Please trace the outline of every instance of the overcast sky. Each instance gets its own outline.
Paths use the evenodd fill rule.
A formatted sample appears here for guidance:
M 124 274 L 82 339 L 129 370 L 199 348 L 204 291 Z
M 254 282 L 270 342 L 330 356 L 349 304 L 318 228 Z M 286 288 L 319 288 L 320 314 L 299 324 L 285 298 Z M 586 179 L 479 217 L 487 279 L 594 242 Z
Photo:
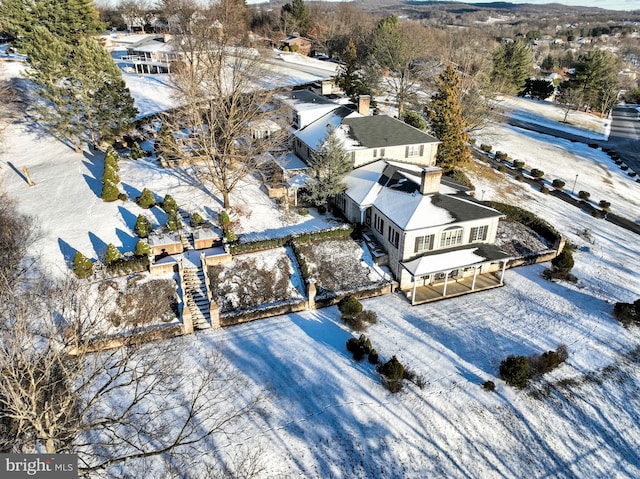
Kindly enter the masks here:
M 518 4 L 524 3 L 533 4 L 543 4 L 556 3 L 573 6 L 577 6 L 598 7 L 613 10 L 640 10 L 640 0 L 561 0 L 557 1 L 547 0 L 507 0 L 511 3 Z M 469 0 L 468 3 L 491 3 L 496 0 Z

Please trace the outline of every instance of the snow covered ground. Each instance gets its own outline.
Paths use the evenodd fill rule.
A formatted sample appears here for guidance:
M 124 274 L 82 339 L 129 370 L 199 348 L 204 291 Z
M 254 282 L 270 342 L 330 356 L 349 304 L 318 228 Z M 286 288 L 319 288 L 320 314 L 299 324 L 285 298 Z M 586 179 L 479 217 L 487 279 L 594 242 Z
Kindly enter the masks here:
M 640 330 L 622 328 L 612 316 L 613 302 L 640 299 L 640 243 L 637 235 L 595 218 L 551 196 L 544 195 L 481 164 L 473 179 L 478 196 L 517 203 L 549 221 L 579 248 L 575 252 L 577 284 L 551 283 L 540 277 L 545 264 L 507 270 L 505 287 L 417 307 L 395 294 L 364 301 L 365 308 L 376 311 L 379 319 L 366 333 L 384 360 L 393 355 L 427 381 L 423 390 L 409 383 L 395 396 L 383 388 L 371 364 L 354 362 L 344 345 L 351 335 L 334 307 L 273 318 L 222 329 L 206 331 L 178 339 L 191 375 L 208 368 L 209 352 L 218 349 L 251 384 L 251 389 L 269 391 L 261 406 L 231 438 L 214 436 L 203 448 L 206 456 L 243 447 L 261 451 L 262 478 L 414 478 L 437 477 L 472 478 L 640 477 Z M 28 125 L 17 122 L 6 131 L 0 154 L 0 180 L 21 211 L 36 216 L 44 235 L 32 248 L 44 255 L 50 268 L 62 272 L 75 249 L 96 258 L 110 241 L 126 250 L 134 245 L 133 224 L 139 211 L 133 203 L 104 203 L 98 198 L 102 158 L 88 152 L 79 155 Z M 636 220 L 640 217 L 640 185 L 622 176 L 600 151 L 496 124 L 478 138 L 545 172 L 547 178 L 564 177 L 569 187 L 577 173 L 577 189 L 590 190 L 593 200 L 610 199 L 613 210 Z M 216 198 L 178 170 L 163 170 L 149 160 L 122 161 L 123 189 L 131 196 L 146 186 L 160 196 L 169 192 L 188 209 L 216 213 L 221 207 Z M 537 354 L 557 347 L 566 343 L 570 354 L 567 363 L 523 391 L 513 390 L 498 379 L 498 364 L 509 354 Z M 242 232 L 266 235 L 323 218 L 297 217 L 294 224 L 267 200 L 254 182 L 246 182 L 233 199 L 243 205 Z M 27 165 L 37 186 L 28 187 L 20 171 Z M 487 380 L 496 382 L 496 393 L 485 392 L 480 385 Z M 201 459 L 194 459 L 191 472 L 198 472 Z M 152 211 L 156 222 L 162 222 L 161 211 Z M 13 63 L 4 65 L 14 75 Z

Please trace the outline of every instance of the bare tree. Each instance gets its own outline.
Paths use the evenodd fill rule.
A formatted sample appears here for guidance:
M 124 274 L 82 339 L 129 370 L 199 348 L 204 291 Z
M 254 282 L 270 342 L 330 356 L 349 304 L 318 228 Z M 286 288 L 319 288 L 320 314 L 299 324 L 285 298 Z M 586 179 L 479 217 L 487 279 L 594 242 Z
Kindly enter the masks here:
M 232 370 L 219 353 L 201 354 L 197 360 L 206 367 L 197 368 L 182 361 L 189 353 L 188 340 L 176 339 L 159 343 L 136 344 L 132 340 L 120 348 L 95 351 L 95 339 L 106 333 L 104 315 L 114 303 L 113 297 L 96 294 L 90 284 L 70 279 L 60 282 L 50 280 L 46 275 L 34 273 L 18 281 L 8 282 L 5 268 L 1 268 L 1 280 L 11 289 L 0 288 L 0 449 L 4 452 L 23 452 L 44 451 L 48 453 L 71 452 L 79 454 L 81 472 L 86 475 L 104 474 L 110 476 L 116 466 L 120 474 L 152 461 L 161 467 L 199 448 L 215 451 L 215 442 L 235 431 L 236 423 L 256 405 L 259 394 L 253 394 L 244 379 Z M 13 249 L 15 258 L 8 264 L 16 265 L 24 252 Z M 2 237 L 0 250 L 13 245 Z M 7 211 L 0 211 L 0 220 L 6 216 Z
M 204 10 L 196 11 L 182 28 L 174 45 L 180 45 L 183 61 L 173 69 L 173 80 L 178 88 L 177 101 L 183 106 L 165 119 L 174 132 L 182 132 L 184 140 L 168 146 L 174 151 L 162 152 L 177 157 L 191 157 L 203 182 L 211 184 L 221 194 L 225 209 L 231 206 L 230 194 L 240 181 L 257 170 L 267 153 L 280 145 L 285 134 L 284 121 L 278 114 L 279 105 L 274 101 L 273 76 L 259 50 L 247 46 L 244 4 L 236 0 L 224 0 Z

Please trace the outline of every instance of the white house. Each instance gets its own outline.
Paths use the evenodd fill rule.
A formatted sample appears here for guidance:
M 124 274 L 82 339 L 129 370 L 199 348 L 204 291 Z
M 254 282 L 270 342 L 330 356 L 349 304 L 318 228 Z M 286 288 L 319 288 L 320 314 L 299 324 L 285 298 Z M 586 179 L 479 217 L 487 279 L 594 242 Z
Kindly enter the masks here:
M 468 189 L 442 177 L 442 169 L 433 166 L 427 167 L 385 160 L 380 160 L 355 169 L 345 178 L 346 190 L 336 201 L 349 221 L 368 226 L 373 237 L 367 238 L 374 250 L 382 250 L 388 266 L 399 283 L 400 290 L 406 291 L 414 304 L 454 294 L 460 294 L 502 285 L 503 275 L 509 256 L 494 246 L 498 223 L 503 214 L 477 201 L 468 194 Z M 490 274 L 498 271 L 498 276 Z

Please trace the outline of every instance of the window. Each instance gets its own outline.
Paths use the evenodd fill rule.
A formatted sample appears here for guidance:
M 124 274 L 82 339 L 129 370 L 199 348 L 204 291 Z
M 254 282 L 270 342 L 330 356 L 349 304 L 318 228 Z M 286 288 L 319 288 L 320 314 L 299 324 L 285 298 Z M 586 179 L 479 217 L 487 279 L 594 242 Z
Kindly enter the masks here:
M 487 239 L 488 225 L 483 225 L 485 226 L 475 227 L 471 228 L 470 233 L 469 242 L 481 241 L 485 241 Z
M 390 226 L 388 226 L 388 232 L 387 237 L 391 244 L 397 248 L 399 243 L 399 232 Z
M 373 149 L 373 158 L 377 158 L 377 149 Z
M 419 156 L 420 154 L 420 146 L 418 145 L 408 145 L 406 148 L 406 157 L 412 157 Z
M 385 150 L 386 149 L 382 148 L 380 150 L 380 157 L 384 157 L 385 155 Z
M 374 216 L 374 224 L 375 228 L 378 232 L 383 233 L 384 229 L 384 220 L 377 215 L 376 213 Z
M 434 236 L 436 236 L 432 234 L 426 236 L 416 237 L 415 242 L 414 253 L 420 253 L 432 250 L 434 245 Z
M 440 243 L 440 248 L 444 248 L 458 245 L 462 243 L 462 233 L 463 231 L 461 227 L 454 227 L 443 231 L 441 234 Z

